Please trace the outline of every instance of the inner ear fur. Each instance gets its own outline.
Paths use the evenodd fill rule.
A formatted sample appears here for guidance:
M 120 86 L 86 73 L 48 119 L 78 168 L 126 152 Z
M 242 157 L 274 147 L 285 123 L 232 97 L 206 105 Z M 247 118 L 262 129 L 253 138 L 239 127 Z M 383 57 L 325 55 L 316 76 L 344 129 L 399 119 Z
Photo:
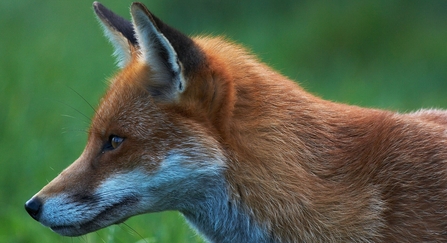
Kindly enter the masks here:
M 120 68 L 123 68 L 126 64 L 130 62 L 132 54 L 132 50 L 134 50 L 137 45 L 137 41 L 135 35 L 132 23 L 118 15 L 113 12 L 100 3 L 95 1 L 93 5 L 94 10 L 103 28 L 105 35 L 114 47 L 114 54 L 117 59 L 117 63 Z
M 132 51 L 136 49 L 140 54 L 140 59 L 150 67 L 152 75 L 148 89 L 154 97 L 165 99 L 174 99 L 187 88 L 187 78 L 190 73 L 200 68 L 203 63 L 204 55 L 200 49 L 193 40 L 175 29 L 167 25 L 149 11 L 143 4 L 136 2 L 132 4 L 131 8 L 132 22 L 126 20 L 111 11 L 96 1 L 93 5 L 96 13 L 104 28 L 106 35 L 115 47 L 115 53 L 118 57 L 118 62 L 120 67 L 124 67 L 132 59 Z

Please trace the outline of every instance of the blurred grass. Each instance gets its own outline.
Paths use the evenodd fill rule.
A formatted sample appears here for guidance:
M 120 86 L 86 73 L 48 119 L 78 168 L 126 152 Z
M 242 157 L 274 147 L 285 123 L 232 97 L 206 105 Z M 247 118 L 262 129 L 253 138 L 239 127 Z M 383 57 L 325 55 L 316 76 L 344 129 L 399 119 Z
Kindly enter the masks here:
M 441 1 L 390 0 L 352 1 L 236 1 L 209 1 L 153 0 L 145 2 L 151 11 L 173 26 L 189 34 L 204 34 L 223 35 L 248 47 L 263 60 L 284 74 L 296 80 L 309 91 L 327 99 L 370 107 L 386 108 L 398 111 L 410 111 L 425 107 L 447 108 L 447 2 Z M 124 225 L 110 227 L 99 232 L 72 239 L 59 236 L 35 222 L 23 210 L 23 203 L 82 153 L 89 119 L 93 111 L 83 98 L 95 107 L 106 87 L 106 81 L 116 70 L 111 47 L 104 38 L 91 8 L 92 1 L 29 1 L 2 0 L 0 4 L 0 137 L 0 242 L 136 242 L 145 237 L 150 242 L 199 242 L 198 238 L 177 213 L 171 212 L 139 216 L 126 221 L 133 230 Z M 106 0 L 104 4 L 127 18 L 130 2 Z

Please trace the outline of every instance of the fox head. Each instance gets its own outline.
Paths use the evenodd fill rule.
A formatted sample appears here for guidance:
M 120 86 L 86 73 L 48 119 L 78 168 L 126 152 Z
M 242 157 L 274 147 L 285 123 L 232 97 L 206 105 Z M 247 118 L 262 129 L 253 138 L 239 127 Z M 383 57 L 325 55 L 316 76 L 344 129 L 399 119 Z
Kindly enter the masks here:
M 96 1 L 93 6 L 106 35 L 114 47 L 120 72 L 111 79 L 109 88 L 96 111 L 89 130 L 87 145 L 79 158 L 27 202 L 24 207 L 32 217 L 57 233 L 68 236 L 78 236 L 94 231 L 112 224 L 119 223 L 134 215 L 165 210 L 179 210 L 186 213 L 190 207 L 207 196 L 207 191 L 222 185 L 222 172 L 226 166 L 224 153 L 218 142 L 218 138 L 208 131 L 214 129 L 209 119 L 215 119 L 215 113 L 222 112 L 225 105 L 216 90 L 223 87 L 217 87 L 214 81 L 220 75 L 210 71 L 211 61 L 193 40 L 165 24 L 152 14 L 140 3 L 133 3 L 131 7 L 132 23 L 118 16 Z

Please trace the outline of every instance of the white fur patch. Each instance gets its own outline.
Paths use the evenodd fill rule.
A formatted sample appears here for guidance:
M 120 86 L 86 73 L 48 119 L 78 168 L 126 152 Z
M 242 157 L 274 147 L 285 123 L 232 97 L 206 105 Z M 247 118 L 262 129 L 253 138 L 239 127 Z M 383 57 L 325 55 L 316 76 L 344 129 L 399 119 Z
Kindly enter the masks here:
M 147 174 L 137 170 L 120 174 L 115 174 L 105 181 L 92 193 L 91 198 L 80 201 L 71 195 L 63 194 L 57 195 L 46 200 L 43 206 L 39 221 L 44 225 L 49 227 L 60 226 L 78 226 L 89 222 L 100 214 L 106 209 L 111 208 L 127 199 L 132 197 L 139 198 L 147 187 L 145 182 L 149 182 Z M 139 213 L 139 203 L 135 203 L 135 208 L 123 208 L 117 217 L 122 216 L 129 216 Z M 104 224 L 111 224 L 121 219 L 119 218 L 105 220 Z
M 48 227 L 63 225 L 79 225 L 86 222 L 90 219 L 90 215 L 85 214 L 72 205 L 66 194 L 60 194 L 46 200 L 45 204 L 43 205 L 41 215 L 39 219 L 39 222 Z
M 163 65 L 157 52 L 160 51 L 160 47 L 155 44 L 158 42 L 161 44 L 163 49 L 168 52 L 168 62 L 174 71 L 180 71 L 180 67 L 177 62 L 177 55 L 174 49 L 170 43 L 163 34 L 158 31 L 149 18 L 143 11 L 138 8 L 132 8 L 133 23 L 135 27 L 136 37 L 140 47 L 142 56 L 144 62 L 153 66 L 155 70 L 162 70 L 165 68 Z
M 197 164 L 193 163 L 194 158 L 174 151 L 163 159 L 157 171 L 148 172 L 141 168 L 112 175 L 101 183 L 91 194 L 82 195 L 86 198 L 77 195 L 59 194 L 47 199 L 43 205 L 39 221 L 47 227 L 58 228 L 65 227 L 63 234 L 72 235 L 67 228 L 83 233 L 81 227 L 104 227 L 134 215 L 143 213 L 170 210 L 177 210 L 184 207 L 190 200 L 194 201 L 208 189 L 203 186 L 207 183 L 211 185 L 216 176 L 222 177 L 221 173 L 223 164 L 219 159 L 202 156 L 212 161 L 197 161 Z M 94 220 L 94 226 L 89 225 Z
M 131 10 L 133 22 L 135 29 L 135 36 L 138 42 L 140 49 L 140 57 L 141 61 L 151 67 L 154 71 L 153 81 L 157 82 L 158 84 L 170 86 L 175 89 L 171 91 L 181 92 L 183 91 L 186 83 L 182 71 L 182 67 L 179 61 L 175 50 L 169 41 L 154 25 L 145 12 L 138 7 L 132 6 Z M 163 60 L 166 58 L 159 53 L 166 52 L 167 56 L 167 60 Z M 177 85 L 179 81 L 181 85 Z
M 110 27 L 105 23 L 98 17 L 100 23 L 103 29 L 103 31 L 105 35 L 114 48 L 114 52 L 113 54 L 115 57 L 117 61 L 117 65 L 120 69 L 121 68 L 125 67 L 127 63 L 129 63 L 131 59 L 131 52 L 129 44 L 127 38 L 125 38 L 122 34 Z

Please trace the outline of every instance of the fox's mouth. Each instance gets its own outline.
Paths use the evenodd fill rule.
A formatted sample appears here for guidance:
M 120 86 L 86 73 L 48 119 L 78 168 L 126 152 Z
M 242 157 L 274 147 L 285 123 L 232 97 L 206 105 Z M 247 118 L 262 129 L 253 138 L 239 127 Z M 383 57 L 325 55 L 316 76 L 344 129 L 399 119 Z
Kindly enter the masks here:
M 74 237 L 84 235 L 88 233 L 93 232 L 111 225 L 123 223 L 125 221 L 132 215 L 127 215 L 127 212 L 122 208 L 127 207 L 131 204 L 135 204 L 139 201 L 135 198 L 128 198 L 120 202 L 112 205 L 106 208 L 95 216 L 92 220 L 82 223 L 78 224 L 66 225 L 62 225 L 48 226 L 51 230 L 61 235 L 66 236 Z
M 85 229 L 87 228 L 83 225 L 77 225 L 75 226 L 56 226 L 50 227 L 51 230 L 61 235 L 66 236 L 73 236 L 71 237 L 80 236 L 86 234 L 90 232 L 90 231 Z
M 124 222 L 130 217 L 126 217 L 124 218 L 119 220 L 113 223 L 102 225 L 97 222 L 92 221 L 82 224 L 78 225 L 74 225 L 54 226 L 50 227 L 51 230 L 61 235 L 66 236 L 72 237 L 81 236 L 95 231 L 106 227 L 115 224 L 119 224 Z

